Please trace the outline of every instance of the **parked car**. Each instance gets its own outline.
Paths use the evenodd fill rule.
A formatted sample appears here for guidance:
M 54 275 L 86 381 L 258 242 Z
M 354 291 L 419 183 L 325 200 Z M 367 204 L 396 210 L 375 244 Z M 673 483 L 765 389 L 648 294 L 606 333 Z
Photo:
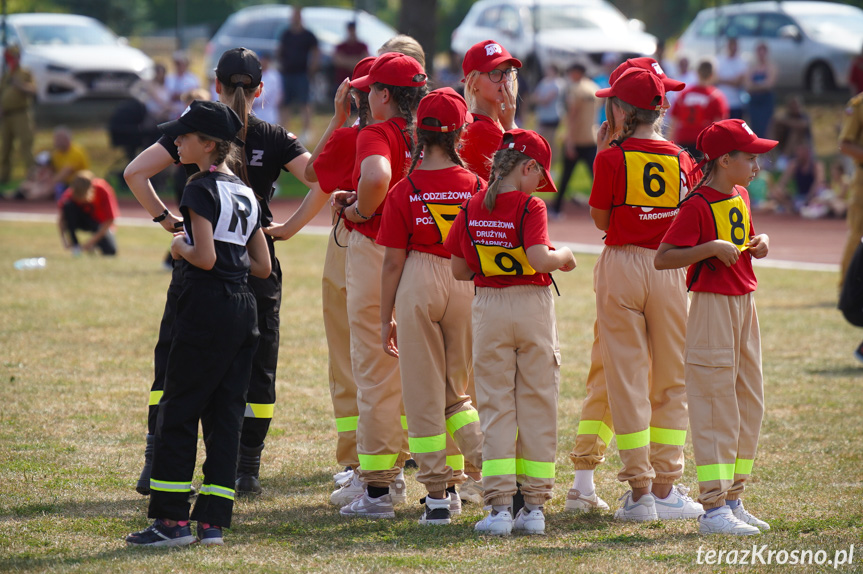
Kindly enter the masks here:
M 616 8 L 605 0 L 481 0 L 473 5 L 458 28 L 452 33 L 451 48 L 461 56 L 475 43 L 489 39 L 497 40 L 514 56 L 522 61 L 533 82 L 541 75 L 542 67 L 554 64 L 563 69 L 575 61 L 581 61 L 588 69 L 590 75 L 599 71 L 604 53 L 618 53 L 622 59 L 653 54 L 656 47 L 656 38 L 644 32 L 644 24 L 637 20 L 629 20 Z
M 768 47 L 770 56 L 778 68 L 777 88 L 807 89 L 818 94 L 834 88 L 847 87 L 850 63 L 854 56 L 860 53 L 863 42 L 863 10 L 853 6 L 831 2 L 813 1 L 782 1 L 745 3 L 701 10 L 679 40 L 676 49 L 677 56 L 687 56 L 693 64 L 705 56 L 715 56 L 725 49 L 728 37 L 737 37 L 740 53 L 746 58 L 753 58 L 756 46 L 763 41 Z
M 212 80 L 218 60 L 225 51 L 237 47 L 245 47 L 254 51 L 260 56 L 272 56 L 276 53 L 282 33 L 290 24 L 293 8 L 287 5 L 261 5 L 241 9 L 227 19 L 208 43 L 205 50 L 205 63 L 207 72 Z M 321 78 L 328 82 L 332 76 L 332 56 L 336 46 L 345 40 L 347 22 L 356 21 L 358 38 L 367 45 L 373 55 L 381 45 L 397 34 L 395 30 L 380 20 L 364 11 L 330 7 L 310 7 L 302 8 L 303 25 L 317 37 L 321 56 Z
M 9 14 L 6 18 L 7 43 L 20 46 L 22 65 L 33 72 L 37 88 L 37 102 L 45 104 L 63 104 L 85 99 L 113 99 L 129 97 L 135 83 L 153 78 L 154 62 L 140 50 L 128 46 L 124 38 L 119 38 L 99 21 L 89 17 L 66 14 L 36 13 Z

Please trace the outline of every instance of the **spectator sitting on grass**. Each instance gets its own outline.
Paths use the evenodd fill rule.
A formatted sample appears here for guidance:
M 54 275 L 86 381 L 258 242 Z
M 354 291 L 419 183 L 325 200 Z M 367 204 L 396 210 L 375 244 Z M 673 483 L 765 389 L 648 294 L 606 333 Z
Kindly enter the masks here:
M 34 200 L 53 199 L 57 200 L 72 180 L 77 172 L 89 168 L 89 159 L 82 147 L 72 141 L 71 132 L 66 128 L 61 126 L 54 129 L 53 142 L 53 149 L 50 153 L 50 162 L 48 166 L 37 164 L 16 192 L 14 198 L 19 199 Z
M 116 255 L 116 242 L 113 230 L 113 223 L 120 213 L 114 191 L 108 182 L 97 177 L 90 171 L 83 170 L 74 174 L 70 187 L 62 195 L 58 203 L 59 211 L 58 226 L 64 248 L 71 249 L 76 256 L 83 250 L 92 253 L 98 248 L 103 255 Z M 78 230 L 91 232 L 92 236 L 81 245 L 76 234 Z

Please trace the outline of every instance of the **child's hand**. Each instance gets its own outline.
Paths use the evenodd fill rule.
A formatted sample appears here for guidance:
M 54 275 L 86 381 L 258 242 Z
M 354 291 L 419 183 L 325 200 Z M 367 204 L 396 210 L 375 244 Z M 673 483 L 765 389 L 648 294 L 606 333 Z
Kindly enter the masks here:
M 333 192 L 331 195 L 331 205 L 332 205 L 338 208 L 345 208 L 353 204 L 357 200 L 357 195 L 355 191 L 343 191 L 339 190 Z
M 169 211 L 168 215 L 159 223 L 166 231 L 174 233 L 177 229 L 182 228 L 183 219 L 177 217 Z
M 397 342 L 397 322 L 392 318 L 388 323 L 383 323 L 381 329 L 382 343 L 384 351 L 389 355 L 398 358 L 399 356 Z
M 714 240 L 712 243 L 714 247 L 714 256 L 727 266 L 728 268 L 737 262 L 740 254 L 740 252 L 734 244 L 724 240 Z
M 567 247 L 562 247 L 559 251 L 568 255 L 568 259 L 566 261 L 559 269 L 560 271 L 567 272 L 574 270 L 576 268 L 577 264 L 576 260 L 570 249 Z
M 263 228 L 263 232 L 267 235 L 272 237 L 276 241 L 289 239 L 291 235 L 285 233 L 285 224 L 271 224 L 270 226 Z
M 613 134 L 610 131 L 608 121 L 603 121 L 597 133 L 597 148 L 599 152 L 610 147 L 610 142 L 611 144 Z
M 342 126 L 350 115 L 351 108 L 350 87 L 350 80 L 346 77 L 337 89 L 334 100 L 334 107 L 335 111 L 334 115 L 334 119 L 337 125 Z
M 188 244 L 186 240 L 186 236 L 184 232 L 175 232 L 171 244 L 171 254 L 174 260 L 178 260 L 183 259 L 182 252 L 181 250 L 188 246 Z
M 766 257 L 769 249 L 769 237 L 765 234 L 759 234 L 750 239 L 749 243 L 747 243 L 748 250 L 754 258 L 759 259 Z
M 502 101 L 500 104 L 501 110 L 498 116 L 501 124 L 506 131 L 516 128 L 515 120 L 515 116 L 517 109 L 517 105 L 516 96 L 513 94 L 511 81 L 507 78 L 501 84 Z

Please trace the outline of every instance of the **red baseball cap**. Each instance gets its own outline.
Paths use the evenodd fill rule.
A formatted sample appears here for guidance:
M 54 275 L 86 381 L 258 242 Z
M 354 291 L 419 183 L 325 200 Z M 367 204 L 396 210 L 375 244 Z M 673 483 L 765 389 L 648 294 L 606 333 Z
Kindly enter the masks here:
M 666 92 L 671 91 L 679 91 L 685 88 L 685 83 L 670 78 L 665 74 L 660 65 L 655 59 L 648 57 L 641 57 L 624 60 L 610 75 L 609 81 L 612 85 L 620 75 L 628 69 L 639 68 L 647 70 L 653 73 L 660 78 Z
M 713 160 L 733 151 L 739 151 L 757 154 L 766 153 L 777 145 L 778 141 L 758 137 L 744 121 L 739 119 L 729 119 L 715 122 L 703 130 L 698 136 L 696 142 L 697 149 L 703 152 L 706 160 Z
M 503 62 L 511 62 L 513 67 L 518 68 L 522 68 L 522 63 L 511 55 L 506 49 L 494 40 L 486 40 L 473 45 L 466 53 L 463 60 L 463 71 L 465 78 L 471 71 L 488 72 L 493 70 Z
M 368 75 L 376 59 L 374 56 L 369 56 L 359 61 L 355 66 L 351 75 L 351 78 L 359 78 Z M 371 90 L 368 86 L 363 88 L 356 88 L 359 90 L 367 93 Z M 355 87 L 352 83 L 351 87 Z
M 609 88 L 600 89 L 594 94 L 598 97 L 609 97 L 614 96 L 627 103 L 640 109 L 653 110 L 660 110 L 665 91 L 661 80 L 656 74 L 639 67 L 635 67 L 626 70 L 615 80 Z
M 534 131 L 521 129 L 514 129 L 504 133 L 500 149 L 515 149 L 523 153 L 532 159 L 536 160 L 543 170 L 545 177 L 545 182 L 538 187 L 536 191 L 547 192 L 554 192 L 558 191 L 550 175 L 552 153 L 549 143 L 540 135 Z
M 427 77 L 421 65 L 414 59 L 399 52 L 390 52 L 378 56 L 374 61 L 367 75 L 356 78 L 351 80 L 351 87 L 364 88 L 376 83 L 380 83 L 391 86 L 414 87 L 425 86 Z
M 464 98 L 451 88 L 445 87 L 430 92 L 420 102 L 416 113 L 417 119 L 417 128 L 430 131 L 449 133 L 461 128 L 464 124 L 473 121 Z M 441 126 L 434 126 L 423 124 L 424 118 L 433 118 L 440 121 Z

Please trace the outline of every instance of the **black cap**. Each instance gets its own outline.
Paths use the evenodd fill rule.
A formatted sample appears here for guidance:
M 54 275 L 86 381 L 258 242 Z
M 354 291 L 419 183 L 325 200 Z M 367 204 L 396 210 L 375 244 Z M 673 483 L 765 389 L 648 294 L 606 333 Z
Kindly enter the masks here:
M 262 76 L 262 68 L 260 60 L 255 52 L 243 47 L 229 50 L 223 53 L 218 63 L 216 70 L 216 75 L 220 83 L 224 85 L 231 85 L 231 76 L 236 75 L 244 75 L 249 76 L 251 80 L 249 84 L 243 83 L 243 87 L 256 87 L 260 84 Z
M 243 126 L 243 122 L 231 108 L 219 102 L 194 100 L 178 119 L 158 125 L 158 129 L 166 135 L 172 138 L 189 133 L 198 132 L 216 139 L 230 141 L 239 145 L 245 144 L 236 136 Z

